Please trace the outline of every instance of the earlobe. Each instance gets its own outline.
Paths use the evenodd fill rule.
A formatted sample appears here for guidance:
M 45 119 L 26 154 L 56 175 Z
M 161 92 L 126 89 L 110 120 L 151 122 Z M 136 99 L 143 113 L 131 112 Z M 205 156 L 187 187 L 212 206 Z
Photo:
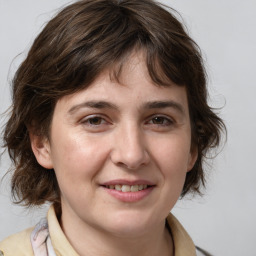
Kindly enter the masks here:
M 195 148 L 191 149 L 190 155 L 188 161 L 188 165 L 187 172 L 191 171 L 191 170 L 194 166 L 197 160 L 198 156 L 198 151 L 197 147 L 193 147 Z
M 51 151 L 49 141 L 46 137 L 39 135 L 36 134 L 32 132 L 29 132 L 30 139 L 31 145 L 32 150 L 36 158 L 38 163 L 43 167 L 47 169 L 52 169 L 53 167 L 52 161 L 51 158 Z

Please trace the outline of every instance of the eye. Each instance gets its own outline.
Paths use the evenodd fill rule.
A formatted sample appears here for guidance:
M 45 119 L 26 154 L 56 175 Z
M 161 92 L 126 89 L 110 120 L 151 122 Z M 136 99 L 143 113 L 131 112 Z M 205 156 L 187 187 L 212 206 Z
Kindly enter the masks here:
M 171 118 L 164 116 L 160 116 L 160 115 L 158 116 L 154 116 L 146 123 L 148 124 L 160 126 L 170 126 L 174 124 L 174 122 Z
M 96 117 L 98 116 L 90 118 L 86 121 L 91 125 L 95 125 L 96 126 L 102 124 L 102 123 L 104 120 L 100 117 Z
M 161 116 L 156 116 L 158 117 L 154 117 L 152 120 L 152 123 L 155 124 L 162 125 L 166 125 L 171 123 L 169 119 L 166 118 Z
M 100 126 L 108 124 L 108 122 L 103 118 L 104 117 L 91 115 L 81 120 L 81 122 L 84 126 L 85 125 L 92 127 L 100 127 Z

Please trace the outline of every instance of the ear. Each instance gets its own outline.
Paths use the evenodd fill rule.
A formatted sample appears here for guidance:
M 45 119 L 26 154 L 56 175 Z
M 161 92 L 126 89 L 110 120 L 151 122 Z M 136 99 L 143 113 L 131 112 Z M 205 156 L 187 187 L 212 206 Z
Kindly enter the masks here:
M 35 134 L 34 132 L 30 131 L 29 132 L 29 133 L 31 145 L 32 150 L 36 158 L 38 163 L 43 167 L 47 169 L 52 169 L 53 167 L 51 156 L 51 150 L 49 140 L 44 136 Z
M 196 162 L 196 161 L 198 157 L 198 150 L 197 146 L 193 146 L 190 151 L 190 154 L 188 159 L 187 172 L 191 171 L 191 170 Z

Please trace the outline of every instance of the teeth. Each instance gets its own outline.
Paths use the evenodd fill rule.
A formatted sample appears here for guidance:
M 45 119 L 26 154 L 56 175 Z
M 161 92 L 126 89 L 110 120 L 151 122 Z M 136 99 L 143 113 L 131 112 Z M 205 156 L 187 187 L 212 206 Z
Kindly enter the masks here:
M 121 191 L 122 190 L 122 186 L 120 185 L 115 185 L 115 190 Z
M 134 185 L 132 186 L 131 187 L 131 192 L 135 192 L 139 191 L 139 186 L 138 185 Z
M 137 192 L 142 190 L 148 188 L 148 185 L 144 184 L 140 184 L 142 185 L 131 185 L 133 186 L 127 185 L 113 185 L 105 186 L 110 189 L 114 189 L 118 191 L 127 192 Z
M 122 188 L 122 192 L 130 192 L 131 190 L 131 186 L 127 185 L 123 185 Z

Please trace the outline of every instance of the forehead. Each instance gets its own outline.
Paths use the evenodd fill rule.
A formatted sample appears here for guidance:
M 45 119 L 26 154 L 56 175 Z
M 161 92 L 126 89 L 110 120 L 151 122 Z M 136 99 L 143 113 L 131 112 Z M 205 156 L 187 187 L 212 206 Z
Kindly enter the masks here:
M 106 70 L 99 75 L 90 86 L 73 94 L 64 97 L 57 102 L 57 107 L 65 108 L 65 112 L 71 113 L 81 106 L 104 108 L 109 107 L 118 109 L 127 108 L 132 109 L 134 105 L 136 109 L 147 106 L 156 107 L 164 106 L 169 101 L 168 105 L 181 110 L 181 112 L 188 112 L 187 96 L 185 87 L 176 85 L 170 81 L 168 86 L 161 86 L 154 83 L 151 78 L 148 71 L 144 55 L 140 53 L 131 55 L 128 60 L 124 63 L 117 79 L 113 75 L 113 69 Z M 154 104 L 157 102 L 163 102 L 160 104 Z

